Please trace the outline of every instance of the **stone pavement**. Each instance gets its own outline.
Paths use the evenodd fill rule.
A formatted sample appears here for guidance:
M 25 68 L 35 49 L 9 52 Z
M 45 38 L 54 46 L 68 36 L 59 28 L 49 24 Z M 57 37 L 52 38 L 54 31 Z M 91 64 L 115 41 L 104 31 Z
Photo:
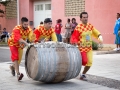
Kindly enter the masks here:
M 24 67 L 20 67 L 20 72 L 21 70 L 24 74 L 24 77 L 22 81 L 20 82 L 17 81 L 15 76 L 14 78 L 10 73 L 10 71 L 8 67 L 9 67 L 9 64 L 5 63 L 0 63 L 1 74 L 0 75 L 1 79 L 0 77 L 0 90 L 117 90 L 115 89 L 110 88 L 103 86 L 94 84 L 83 81 L 77 80 L 79 79 L 74 79 L 64 82 L 56 84 L 45 84 L 40 82 L 34 81 L 28 78 L 24 70 Z
M 20 66 L 20 70 L 23 74 L 24 72 L 24 77 L 22 81 L 20 82 L 17 81 L 16 77 L 13 77 L 10 73 L 9 67 L 10 63 L 11 62 L 7 62 L 3 63 L 0 63 L 0 72 L 1 70 L 0 77 L 1 77 L 0 80 L 0 90 L 118 90 L 120 89 L 110 88 L 109 87 L 96 84 L 88 82 L 82 81 L 78 79 L 80 77 L 74 78 L 76 79 L 71 79 L 71 80 L 56 84 L 47 84 L 40 82 L 34 81 L 28 78 L 25 71 L 24 67 L 23 66 L 25 65 Z M 90 75 L 101 76 L 99 77 L 109 78 L 120 81 L 120 71 L 119 73 L 120 65 L 120 54 L 106 54 L 104 55 L 94 55 L 94 60 L 93 65 L 89 71 L 88 74 Z M 22 64 L 24 64 L 24 60 L 23 59 Z
M 94 60 L 92 68 L 90 69 L 88 73 L 94 75 L 100 76 L 108 78 L 117 79 L 115 80 L 120 80 L 120 53 L 118 54 L 110 54 L 98 55 L 94 55 L 93 60 Z

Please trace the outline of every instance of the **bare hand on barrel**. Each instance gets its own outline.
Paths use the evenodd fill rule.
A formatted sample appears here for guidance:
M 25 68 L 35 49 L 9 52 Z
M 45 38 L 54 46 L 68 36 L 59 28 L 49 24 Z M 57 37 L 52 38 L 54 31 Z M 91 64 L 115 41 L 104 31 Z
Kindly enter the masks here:
M 27 47 L 26 46 L 30 47 L 30 44 L 28 43 L 24 44 L 26 43 L 20 43 L 20 47 L 23 48 Z
M 71 43 L 71 45 L 78 47 L 80 47 L 76 44 L 78 43 Z
M 39 42 L 46 42 L 50 40 L 48 38 L 45 38 Z
M 19 43 L 21 48 L 24 48 L 26 46 L 30 47 L 30 43 L 29 45 L 25 40 L 21 39 L 20 38 Z
M 20 48 L 24 48 L 26 45 L 25 44 L 21 42 L 20 44 Z

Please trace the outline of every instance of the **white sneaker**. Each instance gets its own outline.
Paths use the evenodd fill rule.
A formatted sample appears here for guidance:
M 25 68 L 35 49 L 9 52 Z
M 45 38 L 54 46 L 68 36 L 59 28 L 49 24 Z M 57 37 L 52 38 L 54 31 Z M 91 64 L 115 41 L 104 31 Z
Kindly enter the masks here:
M 120 50 L 119 48 L 116 48 L 112 50 L 116 51 Z
M 120 48 L 117 49 L 120 50 Z

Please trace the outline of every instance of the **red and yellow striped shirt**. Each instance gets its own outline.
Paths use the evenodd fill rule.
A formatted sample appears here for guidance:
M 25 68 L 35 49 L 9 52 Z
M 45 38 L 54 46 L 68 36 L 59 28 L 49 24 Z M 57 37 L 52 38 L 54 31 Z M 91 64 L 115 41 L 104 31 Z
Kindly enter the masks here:
M 32 29 L 29 26 L 28 29 L 24 30 L 21 25 L 15 26 L 15 28 L 13 30 L 11 35 L 10 38 L 8 39 L 8 44 L 9 46 L 16 46 L 16 47 L 20 47 L 22 45 L 19 42 L 20 39 L 26 40 L 29 39 L 29 41 L 34 41 L 35 38 L 34 37 Z M 23 45 L 24 45 L 24 44 Z M 23 47 L 24 47 L 24 46 Z
M 98 35 L 101 33 L 93 27 L 89 22 L 87 25 L 82 24 L 78 24 L 75 29 L 71 37 L 71 43 L 77 43 L 79 47 L 79 50 L 82 52 L 87 52 L 91 50 L 92 50 L 92 36 L 95 36 L 93 37 L 98 38 Z
M 51 28 L 48 30 L 47 31 L 43 25 L 41 25 L 37 27 L 34 31 L 35 35 L 36 33 L 36 38 L 35 42 L 41 41 L 45 39 L 48 40 L 49 40 L 51 37 L 52 41 L 57 41 L 57 38 L 54 30 Z

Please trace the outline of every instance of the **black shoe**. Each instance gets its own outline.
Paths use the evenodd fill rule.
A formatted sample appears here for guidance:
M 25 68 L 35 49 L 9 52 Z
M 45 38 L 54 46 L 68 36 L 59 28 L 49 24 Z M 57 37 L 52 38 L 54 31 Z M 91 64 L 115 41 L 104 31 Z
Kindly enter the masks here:
M 18 76 L 17 77 L 18 81 L 22 80 L 22 79 L 24 75 L 21 73 L 16 75 Z
M 15 75 L 15 71 L 14 67 L 10 65 L 11 73 L 14 77 Z
M 87 81 L 88 81 L 85 75 L 81 75 L 80 78 L 80 80 Z

